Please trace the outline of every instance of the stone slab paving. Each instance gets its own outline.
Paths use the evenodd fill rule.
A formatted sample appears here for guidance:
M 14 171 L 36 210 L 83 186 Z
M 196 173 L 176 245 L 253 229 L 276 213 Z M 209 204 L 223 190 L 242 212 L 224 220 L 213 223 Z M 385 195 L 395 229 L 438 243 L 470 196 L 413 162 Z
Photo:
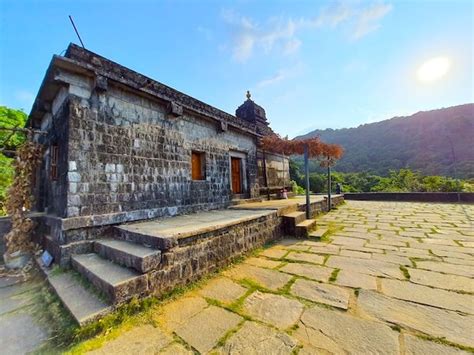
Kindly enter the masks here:
M 5 355 L 16 354 L 25 354 L 38 349 L 46 342 L 49 336 L 49 330 L 47 326 L 39 321 L 36 316 L 38 301 L 34 296 L 42 286 L 42 282 L 35 275 L 27 281 L 23 282 L 21 277 L 0 277 L 0 352 Z
M 409 271 L 410 276 L 410 280 L 415 283 L 450 290 L 465 292 L 474 293 L 474 279 L 462 276 L 443 274 L 442 273 L 410 268 Z
M 224 335 L 230 330 L 236 327 L 243 319 L 243 318 L 234 313 L 230 312 L 219 307 L 210 306 L 191 318 L 184 324 L 178 327 L 175 331 L 175 333 L 193 348 L 202 353 L 209 352 Z
M 256 266 L 266 268 L 273 269 L 281 265 L 283 263 L 280 261 L 276 261 L 264 258 L 250 257 L 244 261 L 245 263 Z
M 223 354 L 239 354 L 243 355 L 252 354 L 273 354 L 277 355 L 290 354 L 295 350 L 298 344 L 297 340 L 283 332 L 274 330 L 275 329 L 253 322 L 246 322 L 235 334 L 231 336 L 219 352 Z
M 161 330 L 150 325 L 143 325 L 135 328 L 129 331 L 124 333 L 119 337 L 105 344 L 102 348 L 89 352 L 89 354 L 99 355 L 114 354 L 119 354 L 123 355 L 132 354 L 153 354 L 158 352 L 173 342 L 173 338 L 165 333 Z
M 303 304 L 298 301 L 279 295 L 264 293 L 257 291 L 248 297 L 245 301 L 243 308 L 244 312 L 254 318 L 281 329 L 285 329 L 290 327 L 298 321 L 304 308 Z
M 435 355 L 465 355 L 469 354 L 469 352 L 434 342 L 410 335 L 404 335 L 405 355 L 420 355 L 424 354 Z
M 234 302 L 239 298 L 243 296 L 247 291 L 247 289 L 234 282 L 229 279 L 225 278 L 217 278 L 212 280 L 198 292 L 203 297 L 214 299 L 223 303 L 230 303 Z
M 323 256 L 311 253 L 301 252 L 291 252 L 284 258 L 293 261 L 299 261 L 317 264 L 323 264 L 325 259 Z
M 304 343 L 308 342 L 316 348 L 320 347 L 334 353 L 381 354 L 399 354 L 399 345 L 398 334 L 391 329 L 386 325 L 373 321 L 356 318 L 351 315 L 315 307 L 307 310 L 302 316 L 300 325 L 301 331 L 297 333 Z M 305 331 L 310 328 L 313 334 L 304 339 L 304 334 L 309 334 Z
M 349 300 L 351 293 L 349 290 L 340 287 L 327 284 L 310 281 L 308 280 L 300 279 L 295 281 L 291 288 L 291 293 L 296 296 L 310 300 L 314 302 L 320 303 L 339 308 L 347 309 L 349 305 Z
M 199 287 L 153 310 L 156 323 L 149 330 L 151 340 L 146 344 L 142 344 L 142 339 L 136 341 L 133 353 L 143 353 L 157 342 L 162 341 L 161 353 L 170 354 L 204 353 L 221 354 L 463 354 L 474 351 L 474 235 L 473 231 L 474 209 L 473 205 L 350 201 L 335 211 L 317 218 L 319 227 L 331 230 L 325 241 L 285 239 L 246 259 L 243 263 L 230 267 Z M 125 333 L 110 342 L 134 342 Z M 102 349 L 110 349 L 107 342 Z
M 345 269 L 339 271 L 337 278 L 334 282 L 336 284 L 353 288 L 360 288 L 372 290 L 377 290 L 377 281 L 376 277 L 356 272 L 349 270 L 343 270 Z
M 462 315 L 458 313 L 437 308 L 399 300 L 388 297 L 375 292 L 362 290 L 358 298 L 358 305 L 361 311 L 372 317 L 429 335 L 439 338 L 444 338 L 451 342 L 474 348 L 474 339 L 473 335 L 474 323 L 474 316 L 468 315 Z
M 334 269 L 321 266 L 306 264 L 294 263 L 290 263 L 279 269 L 283 272 L 315 280 L 320 281 L 328 281 Z
M 241 265 L 237 265 L 236 267 L 226 271 L 223 274 L 235 280 L 249 280 L 257 283 L 264 287 L 269 289 L 275 291 L 281 288 L 287 284 L 292 277 L 290 275 L 278 272 L 279 271 L 261 268 L 250 265 L 243 264 Z

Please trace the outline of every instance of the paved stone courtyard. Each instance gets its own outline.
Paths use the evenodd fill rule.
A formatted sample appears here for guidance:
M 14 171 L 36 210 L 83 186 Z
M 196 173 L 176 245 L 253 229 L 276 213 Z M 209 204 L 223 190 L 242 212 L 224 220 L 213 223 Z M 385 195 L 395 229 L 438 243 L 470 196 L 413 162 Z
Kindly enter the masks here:
M 48 326 L 40 321 L 36 315 L 36 312 L 38 300 L 37 296 L 44 282 L 36 275 L 24 283 L 22 276 L 4 276 L 0 277 L 0 345 L 1 353 L 6 355 L 15 354 L 25 354 L 40 348 L 42 344 L 46 342 L 49 337 L 49 331 Z
M 106 342 L 93 352 L 105 354 L 158 353 L 178 354 L 193 353 L 270 354 L 324 354 L 329 353 L 386 354 L 461 354 L 474 349 L 474 230 L 472 225 L 474 206 L 470 205 L 349 201 L 337 210 L 318 218 L 318 225 L 330 225 L 331 234 L 326 241 L 284 240 L 224 271 L 203 285 L 160 307 L 153 313 L 154 323 L 137 326 Z

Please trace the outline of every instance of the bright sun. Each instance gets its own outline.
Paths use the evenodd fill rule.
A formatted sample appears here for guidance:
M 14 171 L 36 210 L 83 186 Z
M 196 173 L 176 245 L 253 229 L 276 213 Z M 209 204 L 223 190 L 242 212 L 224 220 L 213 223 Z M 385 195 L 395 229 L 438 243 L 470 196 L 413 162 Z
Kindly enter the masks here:
M 430 59 L 425 62 L 418 68 L 417 75 L 418 80 L 425 82 L 432 82 L 442 78 L 449 71 L 451 64 L 450 60 L 446 57 L 436 57 L 431 59 Z

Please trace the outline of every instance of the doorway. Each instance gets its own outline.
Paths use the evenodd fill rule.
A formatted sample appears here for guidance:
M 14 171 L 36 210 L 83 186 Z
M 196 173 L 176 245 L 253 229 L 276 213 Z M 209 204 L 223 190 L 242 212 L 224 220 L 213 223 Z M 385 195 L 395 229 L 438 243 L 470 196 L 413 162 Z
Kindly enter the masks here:
M 241 194 L 242 192 L 242 160 L 241 158 L 231 157 L 231 176 L 232 190 L 233 194 Z

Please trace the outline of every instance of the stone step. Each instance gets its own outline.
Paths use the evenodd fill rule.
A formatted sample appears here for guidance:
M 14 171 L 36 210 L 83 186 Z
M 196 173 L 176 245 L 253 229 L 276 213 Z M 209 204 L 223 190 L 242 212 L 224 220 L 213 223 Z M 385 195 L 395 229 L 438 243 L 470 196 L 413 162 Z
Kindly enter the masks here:
M 107 314 L 113 310 L 112 305 L 101 298 L 93 289 L 85 287 L 78 274 L 73 271 L 60 270 L 54 271 L 43 266 L 42 262 L 39 258 L 37 262 L 46 277 L 47 281 L 52 289 L 75 320 L 81 327 Z
M 316 220 L 314 219 L 307 219 L 302 222 L 296 225 L 295 228 L 295 236 L 298 238 L 305 238 L 309 236 L 309 232 L 316 226 Z
M 152 230 L 148 231 L 146 228 L 142 228 L 138 222 L 134 224 L 126 224 L 114 227 L 114 232 L 113 236 L 116 239 L 127 241 L 148 246 L 155 249 L 164 250 L 168 250 L 178 245 L 178 241 L 176 237 L 172 237 L 160 236 L 154 235 Z
M 132 269 L 124 267 L 102 258 L 98 255 L 94 253 L 87 254 L 75 255 L 71 258 L 73 268 L 80 273 L 109 298 L 111 302 L 115 304 L 124 302 L 130 299 L 133 295 L 139 296 L 145 293 L 148 289 L 147 274 L 141 274 Z
M 280 207 L 277 212 L 278 216 L 281 216 L 286 215 L 293 212 L 297 212 L 298 210 L 298 206 L 297 204 L 293 204 L 293 205 L 286 206 L 284 207 Z
M 295 211 L 296 212 L 291 212 L 286 214 L 282 216 L 283 220 L 284 231 L 290 235 L 294 235 L 295 231 L 296 225 L 302 222 L 306 219 L 306 214 L 305 212 Z
M 231 200 L 231 206 L 242 205 L 240 204 L 250 203 L 261 202 L 264 200 L 261 198 L 254 198 L 242 199 L 236 198 Z
M 104 239 L 95 241 L 94 246 L 94 251 L 101 256 L 118 264 L 135 269 L 141 273 L 145 273 L 154 269 L 161 263 L 161 251 L 142 245 L 122 240 Z
M 319 228 L 315 230 L 310 232 L 308 235 L 310 238 L 316 238 L 320 239 L 321 238 L 328 232 L 328 228 Z

